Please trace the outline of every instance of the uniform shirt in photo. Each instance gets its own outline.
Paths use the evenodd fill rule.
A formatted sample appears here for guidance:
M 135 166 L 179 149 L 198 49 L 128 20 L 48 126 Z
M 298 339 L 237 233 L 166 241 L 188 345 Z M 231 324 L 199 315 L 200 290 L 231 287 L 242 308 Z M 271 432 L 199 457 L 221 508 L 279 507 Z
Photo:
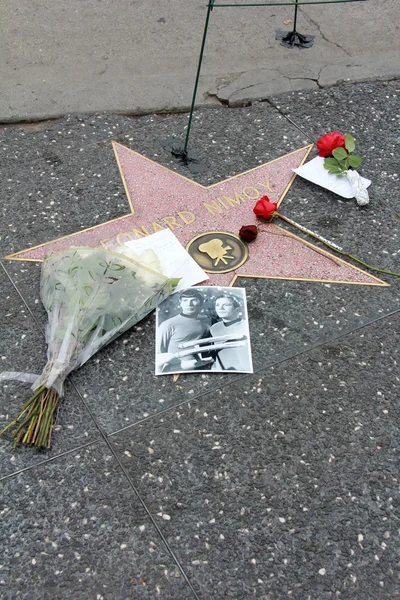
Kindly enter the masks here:
M 208 320 L 203 317 L 193 317 L 180 314 L 165 321 L 161 325 L 158 332 L 159 340 L 159 347 L 158 351 L 161 353 L 175 353 L 179 351 L 179 344 L 207 337 L 209 330 Z
M 251 371 L 251 365 L 249 353 L 249 347 L 248 343 L 244 346 L 240 347 L 226 348 L 218 351 L 216 360 L 212 367 L 212 370 L 226 370 Z M 244 335 L 248 337 L 248 329 L 245 321 L 239 318 L 229 323 L 225 323 L 220 321 L 211 326 L 210 330 L 212 337 L 219 337 L 227 334 Z

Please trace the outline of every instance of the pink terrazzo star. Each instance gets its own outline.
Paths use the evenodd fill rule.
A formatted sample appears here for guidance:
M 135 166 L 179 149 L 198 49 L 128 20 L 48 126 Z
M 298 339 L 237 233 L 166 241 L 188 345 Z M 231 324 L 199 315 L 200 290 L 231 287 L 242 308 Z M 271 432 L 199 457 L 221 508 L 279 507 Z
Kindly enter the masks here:
M 169 227 L 184 246 L 197 235 L 211 231 L 224 231 L 237 234 L 242 225 L 258 224 L 263 230 L 249 246 L 249 257 L 246 263 L 234 271 L 221 274 L 210 274 L 209 284 L 222 286 L 232 284 L 238 276 L 272 278 L 371 285 L 388 285 L 382 281 L 300 239 L 274 224 L 261 224 L 254 215 L 253 208 L 257 199 L 267 194 L 272 202 L 281 203 L 295 176 L 292 170 L 303 164 L 313 146 L 305 147 L 275 160 L 208 187 L 200 185 L 113 141 L 114 150 L 126 191 L 131 211 L 128 215 L 76 233 L 6 257 L 10 259 L 40 261 L 51 252 L 60 251 L 72 246 L 102 246 L 111 249 L 129 240 L 139 238 Z

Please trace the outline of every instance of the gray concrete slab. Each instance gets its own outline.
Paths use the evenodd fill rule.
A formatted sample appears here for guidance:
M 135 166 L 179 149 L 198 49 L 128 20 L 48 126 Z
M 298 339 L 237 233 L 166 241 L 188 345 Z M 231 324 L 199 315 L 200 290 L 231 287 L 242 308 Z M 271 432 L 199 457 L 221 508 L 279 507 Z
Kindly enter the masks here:
M 36 2 L 5 0 L 0 5 L 1 34 L 0 39 L 0 79 L 2 83 L 0 98 L 0 122 L 53 118 L 79 112 L 113 111 L 134 114 L 187 109 L 190 105 L 206 13 L 207 0 L 170 0 L 162 3 L 157 0 L 89 0 L 85 3 L 75 0 L 69 2 L 42 0 Z M 313 48 L 305 50 L 283 48 L 275 38 L 276 29 L 291 29 L 294 13 L 292 6 L 215 8 L 211 16 L 197 100 L 198 105 L 241 104 L 254 99 L 267 98 L 270 94 L 331 85 L 339 81 L 361 81 L 380 78 L 389 79 L 400 75 L 397 0 L 371 0 L 364 2 L 302 6 L 299 10 L 297 31 L 317 36 Z
M 392 600 L 398 597 L 398 449 L 392 442 L 398 416 L 396 359 L 386 345 L 388 328 L 399 333 L 398 315 L 308 353 L 307 360 L 299 357 L 261 372 L 253 382 L 247 378 L 216 394 L 211 393 L 200 400 L 110 438 L 129 475 L 136 484 L 202 599 L 214 598 L 282 600 L 288 598 L 299 600 Z M 385 373 L 384 391 L 381 373 Z
M 2 482 L 2 557 L 0 597 L 6 599 L 16 598 L 36 600 L 67 599 L 83 599 L 104 600 L 137 598 L 150 600 L 157 598 L 190 600 L 194 595 L 179 566 L 168 551 L 140 501 L 119 467 L 117 460 L 103 440 L 96 444 L 64 456 Z M 48 511 L 49 498 L 57 498 L 57 506 Z

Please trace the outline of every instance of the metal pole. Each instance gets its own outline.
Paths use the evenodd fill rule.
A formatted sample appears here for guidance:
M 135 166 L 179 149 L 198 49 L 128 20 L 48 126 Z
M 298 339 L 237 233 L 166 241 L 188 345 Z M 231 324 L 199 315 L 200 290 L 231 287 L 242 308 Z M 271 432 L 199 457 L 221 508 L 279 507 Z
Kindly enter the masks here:
M 204 30 L 201 48 L 198 65 L 195 83 L 192 100 L 189 118 L 186 136 L 183 152 L 184 156 L 187 155 L 187 149 L 191 126 L 196 96 L 200 73 L 205 45 L 208 26 L 211 11 L 212 11 L 215 0 L 209 0 Z
M 293 32 L 296 33 L 297 16 L 298 6 L 298 0 L 295 0 L 295 8 L 294 19 L 293 28 Z
M 292 0 L 280 2 L 263 2 L 243 4 L 216 3 L 216 0 L 209 0 L 207 10 L 202 42 L 197 71 L 192 99 L 188 123 L 185 141 L 183 150 L 178 153 L 182 158 L 187 159 L 187 151 L 196 97 L 202 62 L 206 39 L 210 16 L 210 14 L 214 7 L 245 7 L 268 6 L 293 6 L 293 1 Z M 295 5 L 294 24 L 293 31 L 289 34 L 296 34 L 296 32 L 298 5 L 325 4 L 329 4 L 353 2 L 368 1 L 366 0 L 295 0 Z M 309 37 L 311 40 L 312 36 L 303 36 L 303 38 Z

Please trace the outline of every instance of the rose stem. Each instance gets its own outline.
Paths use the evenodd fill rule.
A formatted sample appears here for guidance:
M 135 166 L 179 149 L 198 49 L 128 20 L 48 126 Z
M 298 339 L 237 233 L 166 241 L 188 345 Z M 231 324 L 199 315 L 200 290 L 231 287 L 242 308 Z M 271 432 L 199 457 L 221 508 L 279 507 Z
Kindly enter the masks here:
M 311 236 L 318 240 L 327 246 L 331 249 L 340 254 L 350 258 L 355 261 L 373 271 L 383 273 L 394 276 L 400 277 L 399 273 L 392 272 L 387 270 L 374 267 L 352 255 L 344 251 L 340 250 L 334 246 L 323 240 L 317 235 L 311 232 L 307 231 L 306 233 Z M 279 213 L 276 213 L 276 217 L 277 216 L 289 224 L 293 225 L 293 222 L 284 216 Z M 298 229 L 302 230 L 299 226 Z

